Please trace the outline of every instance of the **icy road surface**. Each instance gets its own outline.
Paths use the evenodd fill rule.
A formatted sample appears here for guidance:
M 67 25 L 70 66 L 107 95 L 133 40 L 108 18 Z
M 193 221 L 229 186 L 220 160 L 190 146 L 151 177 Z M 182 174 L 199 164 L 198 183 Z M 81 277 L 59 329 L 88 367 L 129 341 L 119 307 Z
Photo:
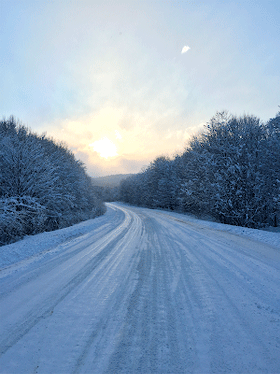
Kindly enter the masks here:
M 278 248 L 254 239 L 208 226 L 197 220 L 189 221 L 182 215 L 131 207 L 119 204 L 108 204 L 108 210 L 105 215 L 94 220 L 94 229 L 60 244 L 41 254 L 6 267 L 0 273 L 0 373 L 200 373 L 280 373 L 280 252 Z M 0 247 L 4 252 L 10 246 Z

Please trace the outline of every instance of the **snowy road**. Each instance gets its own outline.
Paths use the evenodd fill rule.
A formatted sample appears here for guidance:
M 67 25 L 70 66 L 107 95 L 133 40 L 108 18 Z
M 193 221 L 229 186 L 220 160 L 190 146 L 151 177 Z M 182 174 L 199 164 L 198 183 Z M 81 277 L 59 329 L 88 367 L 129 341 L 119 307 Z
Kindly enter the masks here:
M 117 204 L 108 204 L 108 211 L 104 216 L 96 219 L 95 230 L 61 244 L 53 251 L 38 257 L 34 261 L 26 260 L 0 271 L 0 373 L 219 373 L 280 373 L 280 251 L 272 246 L 198 223 L 184 220 L 184 216 Z

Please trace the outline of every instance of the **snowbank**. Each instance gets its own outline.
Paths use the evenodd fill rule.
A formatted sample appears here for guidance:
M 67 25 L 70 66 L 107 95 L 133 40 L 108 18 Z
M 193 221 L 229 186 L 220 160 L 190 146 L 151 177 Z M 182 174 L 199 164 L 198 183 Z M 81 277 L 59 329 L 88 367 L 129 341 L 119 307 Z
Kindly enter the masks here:
M 0 270 L 13 264 L 28 258 L 44 255 L 51 252 L 56 251 L 58 246 L 69 241 L 86 234 L 105 224 L 110 218 L 111 214 L 109 212 L 102 216 L 82 222 L 66 228 L 57 230 L 50 232 L 46 232 L 26 237 L 18 242 L 0 247 Z

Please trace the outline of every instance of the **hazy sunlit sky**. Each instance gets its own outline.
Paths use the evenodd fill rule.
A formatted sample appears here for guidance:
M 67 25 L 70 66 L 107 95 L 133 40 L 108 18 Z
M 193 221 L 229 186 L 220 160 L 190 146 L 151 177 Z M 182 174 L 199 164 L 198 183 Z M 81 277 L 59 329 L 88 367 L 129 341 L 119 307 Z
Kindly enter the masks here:
M 138 172 L 158 155 L 170 155 L 183 150 L 188 139 L 194 134 L 218 111 L 225 109 L 236 115 L 253 114 L 266 121 L 278 112 L 280 103 L 280 0 L 258 0 L 226 1 L 147 0 L 75 0 L 0 0 L 0 86 L 0 115 L 7 117 L 13 115 L 39 134 L 43 133 L 66 142 L 78 158 L 84 161 L 91 176 Z

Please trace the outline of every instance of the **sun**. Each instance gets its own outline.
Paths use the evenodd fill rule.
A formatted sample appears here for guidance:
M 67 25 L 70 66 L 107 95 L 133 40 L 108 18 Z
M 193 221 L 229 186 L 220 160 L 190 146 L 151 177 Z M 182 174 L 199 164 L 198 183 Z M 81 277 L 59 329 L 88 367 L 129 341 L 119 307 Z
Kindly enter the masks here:
M 106 137 L 103 138 L 99 140 L 98 140 L 91 144 L 90 145 L 101 157 L 105 158 L 114 157 L 118 155 L 116 146 L 111 140 Z

